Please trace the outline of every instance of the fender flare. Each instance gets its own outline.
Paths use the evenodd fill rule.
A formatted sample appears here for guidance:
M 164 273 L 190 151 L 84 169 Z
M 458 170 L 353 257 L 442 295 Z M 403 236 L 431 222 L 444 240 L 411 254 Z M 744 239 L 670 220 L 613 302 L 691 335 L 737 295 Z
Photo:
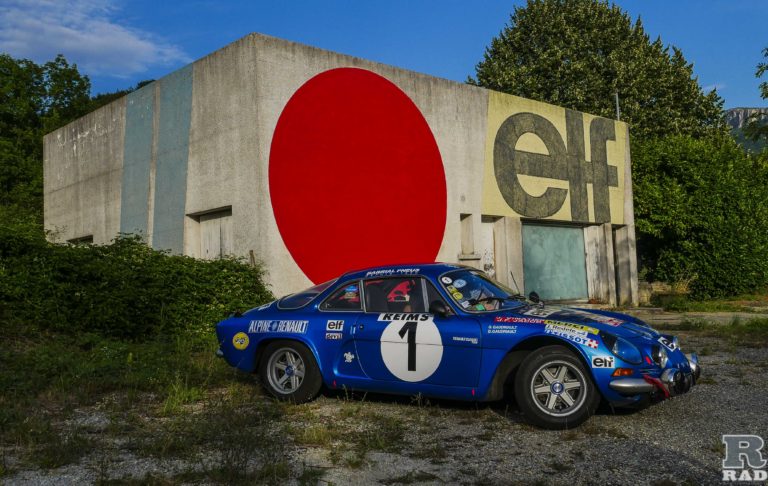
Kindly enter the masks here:
M 504 399 L 506 390 L 513 380 L 519 366 L 530 353 L 544 346 L 560 345 L 569 349 L 577 356 L 588 371 L 590 378 L 594 381 L 588 357 L 583 349 L 573 343 L 561 338 L 549 335 L 536 334 L 528 337 L 511 348 L 497 367 L 487 391 L 482 401 L 494 401 Z M 600 392 L 597 386 L 595 388 Z

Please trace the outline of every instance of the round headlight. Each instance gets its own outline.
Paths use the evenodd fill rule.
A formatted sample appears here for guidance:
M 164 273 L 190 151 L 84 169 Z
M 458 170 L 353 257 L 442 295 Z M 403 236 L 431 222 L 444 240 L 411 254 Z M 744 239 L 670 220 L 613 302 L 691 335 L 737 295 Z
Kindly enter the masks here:
M 633 344 L 625 339 L 617 336 L 613 345 L 610 349 L 613 354 L 627 362 L 634 364 L 638 364 L 642 363 L 642 356 L 638 348 Z

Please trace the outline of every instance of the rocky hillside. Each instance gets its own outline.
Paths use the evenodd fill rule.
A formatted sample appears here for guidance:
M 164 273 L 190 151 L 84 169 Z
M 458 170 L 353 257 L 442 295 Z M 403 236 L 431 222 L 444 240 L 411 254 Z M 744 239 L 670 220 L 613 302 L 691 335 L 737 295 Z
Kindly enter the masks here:
M 756 113 L 764 113 L 768 114 L 768 108 L 733 108 L 725 111 L 726 117 L 726 121 L 731 128 L 744 128 L 750 116 Z
M 755 108 L 741 107 L 729 109 L 725 111 L 726 121 L 729 126 L 734 137 L 744 148 L 753 151 L 759 151 L 767 147 L 765 142 L 755 142 L 745 137 L 743 131 L 750 117 L 756 113 L 763 113 L 768 114 L 768 108 Z

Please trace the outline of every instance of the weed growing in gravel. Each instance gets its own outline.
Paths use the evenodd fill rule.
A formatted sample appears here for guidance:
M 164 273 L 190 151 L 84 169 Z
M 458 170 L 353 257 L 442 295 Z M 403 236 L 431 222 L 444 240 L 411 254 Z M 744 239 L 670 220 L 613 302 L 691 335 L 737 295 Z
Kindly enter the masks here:
M 194 386 L 190 386 L 188 377 L 182 377 L 181 373 L 177 373 L 174 381 L 168 386 L 167 395 L 162 405 L 161 410 L 161 415 L 171 415 L 179 413 L 183 406 L 199 401 L 204 397 L 201 388 Z
M 401 476 L 380 480 L 381 483 L 386 485 L 399 484 L 410 484 L 431 481 L 440 481 L 440 478 L 432 473 L 417 470 L 415 471 L 411 471 Z
M 441 463 L 448 455 L 446 448 L 441 442 L 435 441 L 417 449 L 411 454 L 411 457 L 419 459 L 425 459 L 429 460 L 433 463 Z

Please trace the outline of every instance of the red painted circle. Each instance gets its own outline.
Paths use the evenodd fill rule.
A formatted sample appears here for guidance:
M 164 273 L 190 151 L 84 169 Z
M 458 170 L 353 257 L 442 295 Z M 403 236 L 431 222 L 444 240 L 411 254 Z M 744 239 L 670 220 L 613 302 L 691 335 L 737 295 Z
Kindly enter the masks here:
M 446 216 L 446 181 L 439 150 L 426 120 L 408 96 L 388 80 L 369 71 L 353 68 L 341 68 L 324 72 L 310 79 L 294 93 L 281 114 L 272 139 L 269 166 L 269 182 L 272 206 L 280 233 L 293 258 L 309 279 L 316 283 L 335 277 L 346 271 L 376 265 L 434 261 L 443 239 Z

